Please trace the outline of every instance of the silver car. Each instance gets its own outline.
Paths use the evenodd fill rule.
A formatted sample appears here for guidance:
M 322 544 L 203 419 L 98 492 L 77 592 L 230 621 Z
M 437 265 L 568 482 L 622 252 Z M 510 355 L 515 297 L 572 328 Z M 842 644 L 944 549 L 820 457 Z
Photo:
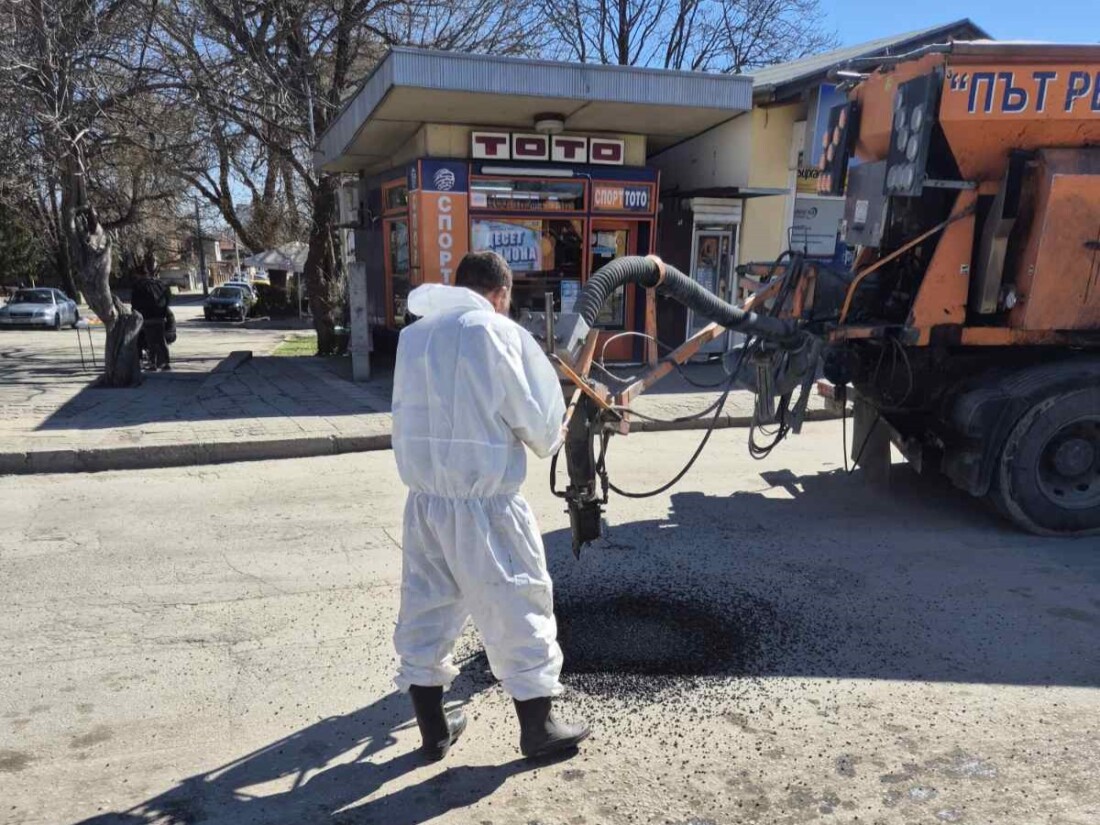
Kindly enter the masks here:
M 50 288 L 25 288 L 17 291 L 0 310 L 0 326 L 44 326 L 59 330 L 66 325 L 75 326 L 80 317 L 76 303 L 59 290 Z

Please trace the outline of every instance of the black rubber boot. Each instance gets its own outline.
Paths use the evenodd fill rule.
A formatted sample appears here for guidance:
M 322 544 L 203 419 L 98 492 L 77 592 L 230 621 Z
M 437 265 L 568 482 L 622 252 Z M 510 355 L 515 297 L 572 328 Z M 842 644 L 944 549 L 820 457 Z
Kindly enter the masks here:
M 422 739 L 421 753 L 426 760 L 437 761 L 445 757 L 449 749 L 458 739 L 466 727 L 466 716 L 459 710 L 446 712 L 443 703 L 443 688 L 439 686 L 420 686 L 412 685 L 409 690 Z
M 585 723 L 567 724 L 555 719 L 552 708 L 552 701 L 550 697 L 542 697 L 523 701 L 514 700 L 521 728 L 520 747 L 522 754 L 529 759 L 534 759 L 574 748 L 590 735 L 590 729 Z

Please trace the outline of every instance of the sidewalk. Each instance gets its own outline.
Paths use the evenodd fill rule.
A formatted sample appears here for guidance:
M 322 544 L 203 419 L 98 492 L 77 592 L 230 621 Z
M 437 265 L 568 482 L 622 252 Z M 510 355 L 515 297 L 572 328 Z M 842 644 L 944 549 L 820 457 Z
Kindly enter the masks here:
M 367 384 L 352 383 L 348 359 L 261 357 L 241 350 L 211 368 L 148 374 L 142 386 L 131 389 L 101 389 L 88 386 L 88 375 L 30 373 L 0 387 L 0 473 L 81 472 L 313 456 L 390 448 L 391 420 L 390 410 L 391 376 L 383 373 Z M 717 389 L 699 389 L 674 373 L 637 401 L 634 408 L 648 416 L 669 420 L 706 409 L 720 394 Z M 720 428 L 749 425 L 754 400 L 748 391 L 732 391 L 716 426 Z M 713 412 L 699 419 L 672 423 L 634 421 L 632 431 L 706 428 L 713 418 Z M 719 367 L 697 364 L 687 369 L 693 381 L 713 385 L 723 378 Z M 815 396 L 808 417 L 814 419 L 831 417 Z

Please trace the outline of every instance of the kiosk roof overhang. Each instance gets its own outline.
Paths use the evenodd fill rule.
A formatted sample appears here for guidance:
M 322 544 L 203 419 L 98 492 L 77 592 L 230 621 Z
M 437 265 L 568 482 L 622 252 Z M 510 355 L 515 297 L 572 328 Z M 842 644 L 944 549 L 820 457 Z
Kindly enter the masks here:
M 536 115 L 549 112 L 564 115 L 566 132 L 607 132 L 646 135 L 650 154 L 696 135 L 752 108 L 752 82 L 750 77 L 532 60 L 395 47 L 377 66 L 318 141 L 314 162 L 329 172 L 355 172 L 384 165 L 425 123 L 456 124 L 515 130 L 532 130 Z

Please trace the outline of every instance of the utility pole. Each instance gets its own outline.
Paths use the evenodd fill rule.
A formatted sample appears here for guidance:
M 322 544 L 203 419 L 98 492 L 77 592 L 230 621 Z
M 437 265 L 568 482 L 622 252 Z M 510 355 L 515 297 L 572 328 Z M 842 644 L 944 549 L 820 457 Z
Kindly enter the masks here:
M 209 292 L 204 248 L 203 243 L 199 205 L 199 199 L 195 196 L 195 210 L 196 240 L 198 248 L 199 264 L 201 278 L 204 296 L 208 296 Z

